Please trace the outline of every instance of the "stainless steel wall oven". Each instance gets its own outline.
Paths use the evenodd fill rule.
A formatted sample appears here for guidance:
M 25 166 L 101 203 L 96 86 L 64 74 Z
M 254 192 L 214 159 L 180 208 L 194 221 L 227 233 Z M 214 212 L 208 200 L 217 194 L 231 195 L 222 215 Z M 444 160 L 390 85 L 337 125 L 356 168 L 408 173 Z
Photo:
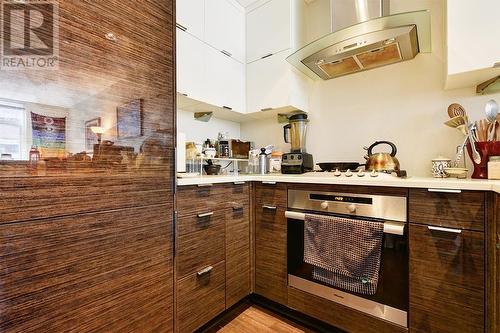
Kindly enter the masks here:
M 408 327 L 407 313 L 408 309 L 408 238 L 406 225 L 407 219 L 407 198 L 395 196 L 306 191 L 302 190 L 288 190 L 287 225 L 288 285 L 308 293 L 333 301 L 404 327 Z M 304 261 L 304 220 L 307 213 L 319 215 L 346 217 L 362 221 L 373 220 L 385 223 L 383 236 L 379 277 L 376 293 L 372 295 L 359 294 L 333 287 L 313 278 L 313 266 Z

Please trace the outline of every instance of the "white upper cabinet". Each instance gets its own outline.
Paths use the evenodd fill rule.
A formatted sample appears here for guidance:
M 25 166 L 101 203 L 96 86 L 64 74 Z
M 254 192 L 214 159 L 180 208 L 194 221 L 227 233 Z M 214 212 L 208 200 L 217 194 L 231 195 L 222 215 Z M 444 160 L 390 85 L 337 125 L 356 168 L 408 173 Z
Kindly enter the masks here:
M 221 53 L 217 50 L 209 46 L 205 55 L 206 65 L 205 75 L 206 79 L 205 88 L 207 96 L 204 102 L 240 113 L 245 113 L 245 103 L 244 88 L 245 84 L 244 65 L 238 61 Z
M 176 52 L 177 56 L 177 92 L 188 96 L 193 99 L 202 100 L 206 99 L 206 93 L 204 88 L 205 72 L 205 62 L 200 60 L 205 58 L 206 50 L 207 45 L 187 32 L 177 28 L 176 30 L 177 48 Z
M 188 32 L 193 35 L 202 40 L 204 39 L 205 23 L 204 12 L 205 14 L 205 0 L 177 0 L 176 3 L 176 19 L 177 27 Z
M 247 112 L 252 113 L 277 109 L 283 112 L 299 109 L 304 111 L 308 111 L 308 97 L 311 80 L 291 66 L 286 60 L 289 52 L 285 50 L 263 59 L 251 63 L 247 65 L 247 83 L 246 87 L 247 105 Z
M 475 1 L 465 0 L 448 0 L 446 12 L 447 44 L 447 73 L 446 88 L 450 89 L 455 88 L 474 86 L 500 74 L 500 68 L 493 68 L 500 65 L 500 28 L 499 24 L 500 0 L 479 0 Z
M 229 56 L 243 63 L 245 62 L 245 14 L 243 8 L 238 7 L 229 0 L 206 0 L 205 7 L 205 41 L 210 45 Z
M 291 6 L 291 0 L 271 0 L 259 7 L 247 13 L 246 22 L 246 42 L 247 48 L 246 53 L 247 59 L 247 63 L 260 59 L 263 57 L 282 51 L 291 47 L 291 40 L 292 26 L 291 17 L 292 13 Z

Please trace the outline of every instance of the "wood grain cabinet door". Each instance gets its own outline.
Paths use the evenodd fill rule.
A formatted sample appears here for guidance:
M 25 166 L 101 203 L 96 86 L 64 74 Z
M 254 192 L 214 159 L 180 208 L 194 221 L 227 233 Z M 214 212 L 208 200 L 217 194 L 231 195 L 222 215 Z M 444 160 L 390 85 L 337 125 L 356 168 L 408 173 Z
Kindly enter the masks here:
M 276 302 L 287 305 L 287 265 L 286 242 L 286 228 L 285 208 L 279 207 L 272 208 L 264 205 L 259 206 L 257 205 L 255 209 L 256 218 L 255 227 L 255 291 L 256 293 Z
M 484 284 L 485 278 L 485 242 L 483 233 L 474 231 L 463 230 L 459 233 L 431 230 L 432 226 L 422 225 L 410 225 L 409 229 L 410 257 L 410 307 L 409 312 L 410 332 L 429 333 L 437 332 L 442 333 L 469 333 L 484 332 L 485 318 L 484 314 L 485 290 Z
M 250 282 L 250 232 L 249 205 L 236 205 L 231 209 L 227 210 L 226 217 L 226 307 L 228 308 L 235 304 L 240 300 L 247 296 L 250 292 L 251 287 Z

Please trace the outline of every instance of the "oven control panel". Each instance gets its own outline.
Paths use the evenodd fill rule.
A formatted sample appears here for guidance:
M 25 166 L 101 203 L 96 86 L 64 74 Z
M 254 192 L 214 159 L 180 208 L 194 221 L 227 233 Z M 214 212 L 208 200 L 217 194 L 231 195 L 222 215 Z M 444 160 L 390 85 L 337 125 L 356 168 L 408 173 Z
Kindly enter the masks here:
M 377 195 L 327 192 L 299 190 L 288 190 L 288 205 L 290 209 L 308 211 L 320 213 L 327 213 L 347 215 L 396 221 L 407 222 L 407 197 Z

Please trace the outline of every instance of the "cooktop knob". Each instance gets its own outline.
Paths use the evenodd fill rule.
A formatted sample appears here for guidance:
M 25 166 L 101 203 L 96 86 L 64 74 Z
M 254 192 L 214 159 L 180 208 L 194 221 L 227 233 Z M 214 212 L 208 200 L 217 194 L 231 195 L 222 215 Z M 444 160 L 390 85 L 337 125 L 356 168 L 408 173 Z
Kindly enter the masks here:
M 355 204 L 349 204 L 347 208 L 350 213 L 355 213 L 357 208 Z
M 325 201 L 320 204 L 320 205 L 322 209 L 328 209 L 329 204 L 327 203 L 329 202 Z

